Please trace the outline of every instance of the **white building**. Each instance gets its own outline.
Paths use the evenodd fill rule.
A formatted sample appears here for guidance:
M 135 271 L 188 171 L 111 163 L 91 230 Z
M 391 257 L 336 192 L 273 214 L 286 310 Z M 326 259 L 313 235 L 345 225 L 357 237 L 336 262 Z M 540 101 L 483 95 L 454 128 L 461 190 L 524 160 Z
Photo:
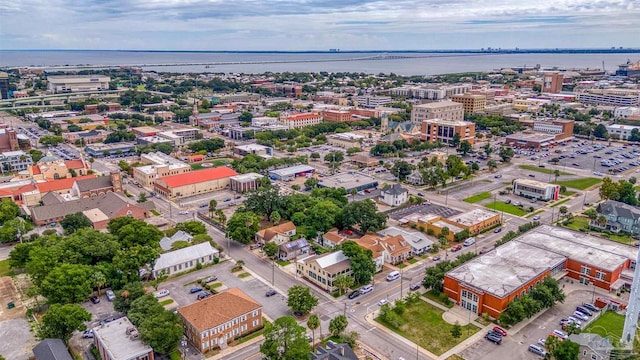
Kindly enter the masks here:
M 387 96 L 363 95 L 361 96 L 355 97 L 359 107 L 370 108 L 375 108 L 383 106 L 392 102 L 391 97 Z
M 32 156 L 21 150 L 13 151 L 5 152 L 0 154 L 0 172 L 15 172 L 27 170 L 27 168 L 33 165 Z
M 533 129 L 536 131 L 552 134 L 562 134 L 563 132 L 563 125 L 561 124 L 556 124 L 549 122 L 540 122 L 536 121 L 534 124 Z
M 529 197 L 545 201 L 550 200 L 557 200 L 559 196 L 560 186 L 533 180 L 525 179 L 517 179 L 513 181 L 513 190 L 514 194 L 521 196 Z
M 109 360 L 150 359 L 153 355 L 153 349 L 141 340 L 139 332 L 126 316 L 113 321 L 93 328 L 94 343 L 100 355 L 100 359 Z
M 626 118 L 630 116 L 640 114 L 640 108 L 638 107 L 619 107 L 614 110 L 614 117 L 617 118 Z
M 413 255 L 420 255 L 425 253 L 429 251 L 433 246 L 434 242 L 428 239 L 426 235 L 420 232 L 416 231 L 408 231 L 402 228 L 392 227 L 387 228 L 379 231 L 377 235 L 386 236 L 393 236 L 400 235 L 408 242 L 412 249 Z
M 399 206 L 407 201 L 408 197 L 408 191 L 401 186 L 401 185 L 396 183 L 392 186 L 388 186 L 382 189 L 380 193 L 379 200 L 390 206 Z
M 203 265 L 213 263 L 215 258 L 219 257 L 219 251 L 211 246 L 210 242 L 205 242 L 199 244 L 173 251 L 161 254 L 154 264 L 153 271 L 154 277 L 163 271 L 168 275 L 170 275 L 195 269 L 198 263 L 203 264 Z
M 610 136 L 615 135 L 614 137 L 617 137 L 616 136 L 621 140 L 626 140 L 631 136 L 631 132 L 635 129 L 636 129 L 640 130 L 640 126 L 625 125 L 617 124 L 613 124 L 606 127 L 608 132 Z
M 109 90 L 110 77 L 99 75 L 91 75 L 87 76 L 47 76 L 48 86 L 48 91 L 51 93 L 60 93 L 79 92 L 94 91 Z

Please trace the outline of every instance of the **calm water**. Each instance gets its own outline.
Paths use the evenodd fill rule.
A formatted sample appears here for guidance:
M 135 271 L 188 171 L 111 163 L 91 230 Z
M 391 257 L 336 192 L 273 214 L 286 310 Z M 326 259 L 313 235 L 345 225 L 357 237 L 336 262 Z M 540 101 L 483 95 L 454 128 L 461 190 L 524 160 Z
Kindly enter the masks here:
M 165 72 L 223 72 L 260 73 L 269 71 L 276 72 L 318 72 L 322 71 L 335 72 L 394 73 L 402 75 L 428 75 L 472 71 L 488 71 L 504 67 L 531 66 L 538 64 L 545 68 L 556 67 L 561 68 L 601 68 L 604 60 L 606 70 L 615 70 L 619 64 L 625 63 L 629 59 L 636 61 L 640 58 L 640 54 L 439 54 L 395 53 L 391 55 L 422 56 L 422 58 L 404 59 L 338 61 L 331 60 L 361 58 L 379 55 L 372 53 L 217 53 L 195 52 L 147 52 L 109 51 L 0 51 L 0 67 L 71 65 L 87 64 L 96 65 L 142 65 L 145 70 Z M 292 63 L 245 64 L 227 64 L 208 67 L 203 66 L 147 66 L 155 64 L 178 64 L 222 62 L 273 61 L 294 61 L 297 60 L 312 60 L 316 62 Z

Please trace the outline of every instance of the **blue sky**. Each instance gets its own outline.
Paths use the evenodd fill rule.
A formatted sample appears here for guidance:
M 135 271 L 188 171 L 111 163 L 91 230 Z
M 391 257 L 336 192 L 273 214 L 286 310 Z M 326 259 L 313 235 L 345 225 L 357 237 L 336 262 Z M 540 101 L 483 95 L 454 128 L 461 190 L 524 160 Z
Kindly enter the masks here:
M 332 48 L 347 50 L 459 49 L 498 48 L 533 48 L 640 47 L 640 0 L 422 0 L 119 0 L 11 0 L 0 2 L 0 49 L 89 49 L 178 50 L 325 50 Z

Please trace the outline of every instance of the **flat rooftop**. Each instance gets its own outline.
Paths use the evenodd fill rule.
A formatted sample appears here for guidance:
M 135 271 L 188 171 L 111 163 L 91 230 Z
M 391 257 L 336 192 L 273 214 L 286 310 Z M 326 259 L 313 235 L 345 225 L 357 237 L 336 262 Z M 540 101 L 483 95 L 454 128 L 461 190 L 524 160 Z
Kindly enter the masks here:
M 446 275 L 457 280 L 463 285 L 474 287 L 501 298 L 510 294 L 532 279 L 566 260 L 565 256 L 527 244 L 513 240 L 487 253 L 473 259 L 450 271 Z
M 528 132 L 526 133 L 516 133 L 506 136 L 507 139 L 512 139 L 526 141 L 536 141 L 540 142 L 549 141 L 555 141 L 555 134 L 539 133 Z
M 556 185 L 548 183 L 535 180 L 525 179 L 515 179 L 515 183 L 516 181 L 517 183 L 534 187 L 545 188 L 549 186 L 556 186 Z
M 127 330 L 134 326 L 126 316 L 114 321 L 94 328 L 93 330 L 96 337 L 103 345 L 106 351 L 110 354 L 112 359 L 132 359 L 152 351 L 151 347 L 140 340 L 140 338 L 133 340 L 127 334 Z
M 413 108 L 435 109 L 448 107 L 453 106 L 459 107 L 463 107 L 462 103 L 458 103 L 453 101 L 445 100 L 447 101 L 441 101 L 423 104 L 413 106 L 415 107 Z
M 449 217 L 449 219 L 463 225 L 467 226 L 471 226 L 481 222 L 492 218 L 498 215 L 498 214 L 492 211 L 487 210 L 483 209 L 474 209 L 474 210 Z
M 543 225 L 532 230 L 517 238 L 518 242 L 528 244 L 569 257 L 582 263 L 591 265 L 608 271 L 612 271 L 618 268 L 621 264 L 630 259 L 636 261 L 638 253 L 638 248 L 587 234 L 549 225 Z
M 378 180 L 370 176 L 363 174 L 355 172 L 350 172 L 346 173 L 341 173 L 333 176 L 321 178 L 319 180 L 319 186 L 329 188 L 345 188 L 348 192 L 348 190 L 360 187 L 361 188 L 372 187 L 377 186 Z
M 237 176 L 232 176 L 230 179 L 241 182 L 257 180 L 263 178 L 264 176 L 260 174 L 256 173 L 244 173 L 246 174 L 235 175 Z
M 315 172 L 316 170 L 314 167 L 306 165 L 296 165 L 294 166 L 288 167 L 280 169 L 269 171 L 270 174 L 275 174 L 281 177 L 284 177 L 293 176 L 299 173 L 310 172 Z

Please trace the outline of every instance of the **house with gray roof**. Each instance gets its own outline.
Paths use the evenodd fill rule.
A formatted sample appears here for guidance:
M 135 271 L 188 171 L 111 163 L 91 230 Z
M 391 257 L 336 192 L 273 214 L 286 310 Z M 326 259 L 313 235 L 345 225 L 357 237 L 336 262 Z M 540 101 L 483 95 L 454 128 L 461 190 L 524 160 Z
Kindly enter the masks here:
M 33 349 L 35 360 L 73 360 L 68 351 L 65 345 L 61 339 L 43 339 L 40 343 L 36 345 Z
M 334 252 L 310 256 L 297 261 L 296 266 L 296 270 L 298 274 L 303 276 L 305 279 L 326 291 L 332 292 L 338 289 L 333 285 L 333 280 L 339 275 L 351 276 L 352 272 L 350 259 L 340 250 Z
M 194 237 L 190 234 L 181 230 L 178 230 L 174 235 L 170 237 L 166 237 L 166 236 L 161 239 L 159 243 L 161 248 L 165 251 L 167 251 L 171 250 L 172 246 L 175 242 L 180 241 L 191 242 L 192 238 Z
M 571 334 L 568 339 L 573 342 L 577 343 L 580 347 L 579 360 L 609 360 L 612 351 L 614 347 L 609 340 L 597 334 L 585 333 L 579 334 Z
M 408 200 L 408 191 L 399 184 L 397 183 L 391 186 L 390 185 L 386 186 L 380 191 L 379 200 L 384 203 L 390 206 L 400 206 Z
M 170 275 L 195 269 L 198 263 L 203 265 L 213 263 L 215 258 L 219 258 L 219 251 L 211 246 L 212 245 L 208 241 L 177 250 L 161 254 L 159 258 L 155 262 L 153 269 L 153 275 L 156 276 L 163 271 L 168 275 Z
M 425 253 L 429 251 L 433 246 L 434 242 L 428 238 L 425 234 L 417 231 L 408 231 L 404 229 L 396 227 L 388 227 L 388 228 L 378 231 L 378 234 L 382 236 L 395 236 L 400 235 L 408 242 L 412 249 L 412 255 L 420 255 Z
M 311 352 L 311 360 L 357 360 L 358 358 L 352 348 L 346 343 L 338 344 L 330 340 L 326 343 L 326 347 L 321 347 L 316 348 L 316 353 Z
M 604 216 L 606 219 L 606 223 L 602 225 L 598 223 L 597 219 L 592 221 L 590 225 L 594 227 L 608 230 L 615 233 L 622 232 L 633 234 L 640 234 L 640 208 L 616 201 L 608 200 L 599 204 L 596 210 L 598 214 Z
M 288 242 L 279 245 L 279 249 L 278 258 L 282 261 L 288 261 L 309 253 L 310 251 L 310 245 L 304 237 L 299 239 Z

